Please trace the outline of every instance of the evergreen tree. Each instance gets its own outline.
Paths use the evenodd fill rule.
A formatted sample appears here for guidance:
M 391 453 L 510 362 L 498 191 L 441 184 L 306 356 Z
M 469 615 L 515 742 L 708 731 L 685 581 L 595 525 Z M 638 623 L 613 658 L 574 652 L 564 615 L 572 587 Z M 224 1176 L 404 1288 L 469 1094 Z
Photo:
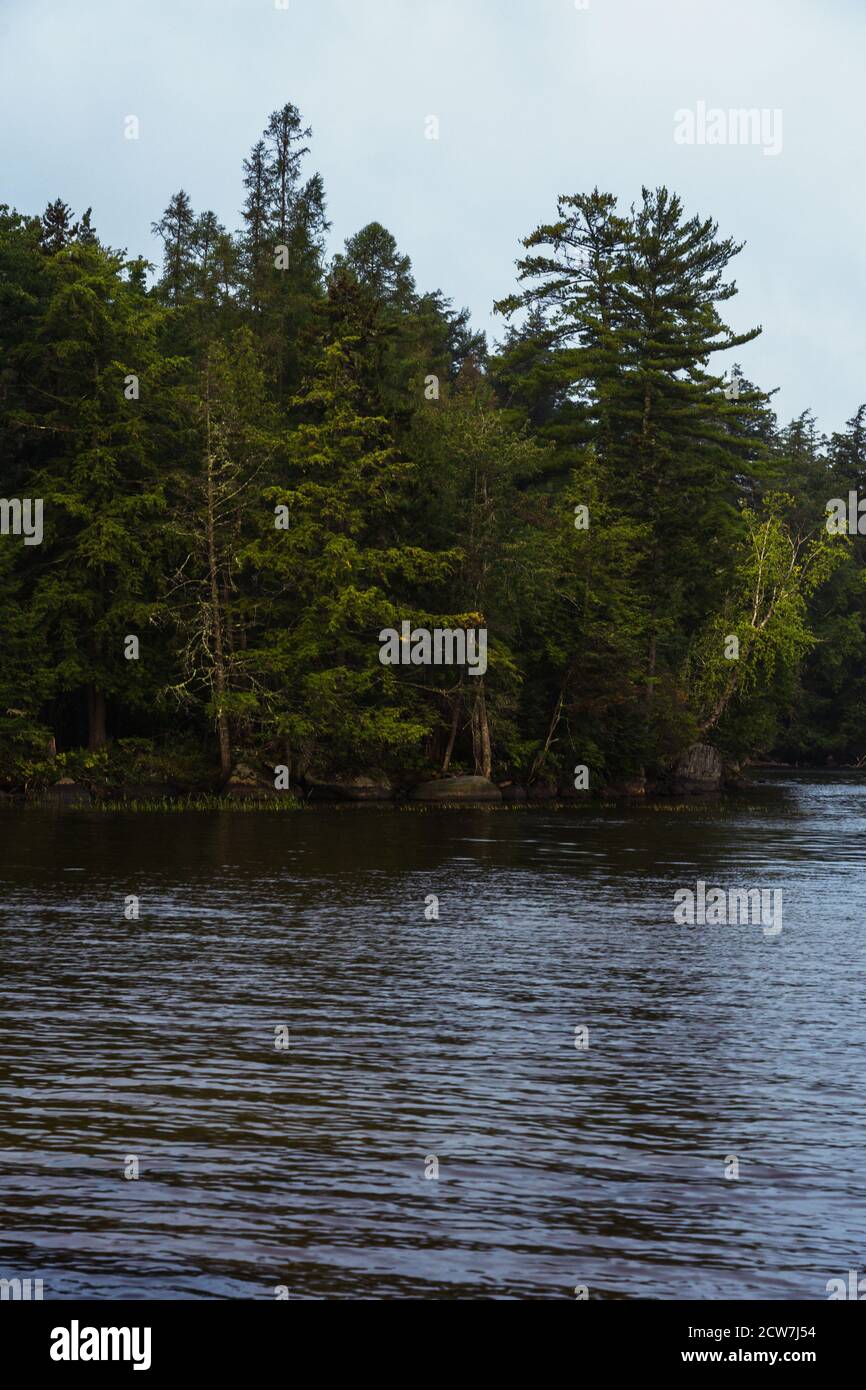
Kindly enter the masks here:
M 167 410 L 171 365 L 157 355 L 160 310 L 123 277 L 124 262 L 93 243 L 78 243 L 57 252 L 47 265 L 48 294 L 35 334 L 23 392 L 35 407 L 18 415 L 20 427 L 34 439 L 28 488 L 45 503 L 45 537 L 34 553 L 27 584 L 28 620 L 52 656 L 54 692 L 85 692 L 89 747 L 99 749 L 107 741 L 107 700 L 115 696 L 129 707 L 146 706 L 152 697 L 151 675 L 155 662 L 125 660 L 125 638 L 135 635 L 142 648 L 157 594 L 162 553 L 153 527 L 166 505 L 161 470 L 159 413 Z
M 271 177 L 264 140 L 260 139 L 254 146 L 248 159 L 243 161 L 243 185 L 246 193 L 242 214 L 245 226 L 242 240 L 247 299 L 254 316 L 260 312 L 268 264 L 271 254 L 268 219 L 271 192 L 270 185 Z
M 526 242 L 528 249 L 549 248 L 519 261 L 520 276 L 530 287 L 498 306 L 507 314 L 528 305 L 537 312 L 532 355 L 518 342 L 498 372 L 505 385 L 513 378 L 516 347 L 524 363 L 534 360 L 534 395 L 543 389 L 553 404 L 544 433 L 559 443 L 561 466 L 574 465 L 576 448 L 591 440 L 625 517 L 646 523 L 640 581 L 657 608 L 648 630 L 645 687 L 650 701 L 659 682 L 678 668 L 695 625 L 719 597 L 730 570 L 729 554 L 740 527 L 737 504 L 744 453 L 754 451 L 754 439 L 740 434 L 737 422 L 753 408 L 754 397 L 726 400 L 722 379 L 705 370 L 713 354 L 749 343 L 760 330 L 738 335 L 726 328 L 716 308 L 737 291 L 723 276 L 740 247 L 730 240 L 720 241 L 711 219 L 685 218 L 680 200 L 664 189 L 647 190 L 626 221 L 616 214 L 612 196 L 598 193 L 559 200 L 559 221 L 539 228 Z
M 443 761 L 445 771 L 450 766 L 464 721 L 469 733 L 472 766 L 480 775 L 491 777 L 495 760 L 505 764 L 517 748 L 516 710 L 521 681 L 521 626 L 531 523 L 521 504 L 521 490 L 542 471 L 546 452 L 523 432 L 513 430 L 495 406 L 492 391 L 477 369 L 467 367 L 444 400 L 418 413 L 413 424 L 413 454 L 417 458 L 424 515 L 418 522 L 438 547 L 459 546 L 460 557 L 443 590 L 429 589 L 427 601 L 462 615 L 461 625 L 488 630 L 488 674 L 478 677 L 459 670 L 441 672 L 441 695 L 449 731 Z
M 166 301 L 177 307 L 186 301 L 194 279 L 194 265 L 193 248 L 196 235 L 196 219 L 187 193 L 182 189 L 171 198 L 160 220 L 152 224 L 152 232 L 162 240 L 164 248 L 163 273 L 158 287 Z
M 345 338 L 327 345 L 311 381 L 294 403 L 302 418 L 287 440 L 286 480 L 265 493 L 270 512 L 258 541 L 249 548 L 247 561 L 261 583 L 268 625 L 249 661 L 270 679 L 274 715 L 296 771 L 329 763 L 338 767 L 382 765 L 409 755 L 429 733 L 435 718 L 424 699 L 423 671 L 411 683 L 400 681 L 400 671 L 380 662 L 380 631 L 409 622 L 428 625 L 412 596 L 419 586 L 445 576 L 456 557 L 424 549 L 406 532 L 407 509 L 416 482 L 414 466 L 395 451 L 386 419 L 362 415 L 354 341 Z
M 195 731 L 217 755 L 223 777 L 246 753 L 288 758 L 293 767 L 433 766 L 562 783 L 586 764 L 599 785 L 662 769 L 696 736 L 710 738 L 734 759 L 777 742 L 796 755 L 866 758 L 866 537 L 827 537 L 827 502 L 866 490 L 866 406 L 827 440 L 808 410 L 780 429 L 768 394 L 735 367 L 724 373 L 713 363 L 756 337 L 727 328 L 722 310 L 737 290 L 728 273 L 741 247 L 663 188 L 647 190 L 626 214 L 599 189 L 559 199 L 555 217 L 524 240 L 517 289 L 498 304 L 508 328 L 496 354 L 440 290 L 419 291 L 409 258 L 379 221 L 360 228 L 324 274 L 325 200 L 321 176 L 305 173 L 312 133 L 289 102 L 272 114 L 244 166 L 244 208 L 238 235 L 178 191 L 153 229 L 165 252 L 157 288 L 148 290 L 149 262 L 101 247 L 88 210 L 77 220 L 61 198 L 32 218 L 0 206 L 0 454 L 3 460 L 4 531 L 21 497 L 44 502 L 42 544 L 0 536 L 0 743 L 26 768 L 50 746 L 166 729 L 172 693 L 182 708 L 181 730 Z M 381 663 L 379 632 L 412 627 L 485 627 L 490 636 L 486 674 Z M 744 654 L 734 667 L 719 646 L 736 634 Z M 142 657 L 125 660 L 133 634 Z

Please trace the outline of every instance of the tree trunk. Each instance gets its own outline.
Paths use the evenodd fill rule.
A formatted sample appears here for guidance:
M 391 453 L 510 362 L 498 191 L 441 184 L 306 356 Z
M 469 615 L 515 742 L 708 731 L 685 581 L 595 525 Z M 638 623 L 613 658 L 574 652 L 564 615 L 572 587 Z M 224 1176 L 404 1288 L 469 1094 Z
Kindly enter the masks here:
M 106 723 L 106 704 L 104 690 L 90 684 L 87 688 L 88 733 L 88 747 L 92 752 L 104 748 L 107 742 Z
M 213 643 L 213 683 L 220 757 L 221 774 L 225 780 L 230 777 L 232 769 L 232 757 L 229 721 L 224 707 L 227 685 L 224 652 L 223 628 L 219 584 L 219 573 L 217 560 L 215 526 L 215 488 L 213 451 L 211 445 L 210 380 L 208 374 L 207 391 L 207 541 L 211 609 L 211 627 Z
M 567 691 L 573 675 L 573 667 L 570 667 L 562 683 L 554 711 L 551 719 L 543 748 L 534 760 L 528 778 L 529 783 L 533 783 L 545 761 L 558 728 L 561 717 Z
M 492 759 L 491 742 L 484 687 L 483 682 L 479 690 L 477 703 L 481 761 L 481 775 L 489 780 L 492 779 Z
M 724 691 L 706 720 L 699 725 L 701 737 L 716 727 L 726 710 L 731 700 L 738 691 L 741 666 L 737 665 L 732 671 Z
M 646 699 L 647 703 L 652 703 L 654 692 L 654 682 L 656 670 L 657 658 L 657 641 L 655 632 L 653 631 L 650 638 L 648 654 L 648 666 L 646 688 Z
M 471 710 L 470 721 L 472 745 L 474 764 L 473 772 L 476 776 L 480 775 L 481 762 L 480 761 L 480 742 L 477 700 L 472 706 Z
M 459 728 L 459 720 L 462 704 L 462 690 L 460 690 L 454 703 L 451 727 L 442 767 L 443 775 L 449 771 Z
M 650 632 L 645 699 L 648 704 L 653 702 L 657 661 L 657 647 L 655 597 L 657 592 L 656 583 L 658 571 L 658 552 L 656 539 L 653 545 L 651 594 L 653 598 L 653 605 L 650 618 Z M 644 403 L 641 434 L 644 465 L 645 469 L 653 453 L 653 442 L 650 436 L 652 405 L 652 389 L 648 379 L 644 387 Z M 659 486 L 653 457 L 648 469 L 653 481 L 652 491 L 654 499 L 658 496 Z M 657 525 L 657 516 L 656 505 L 654 500 L 652 517 L 654 533 Z

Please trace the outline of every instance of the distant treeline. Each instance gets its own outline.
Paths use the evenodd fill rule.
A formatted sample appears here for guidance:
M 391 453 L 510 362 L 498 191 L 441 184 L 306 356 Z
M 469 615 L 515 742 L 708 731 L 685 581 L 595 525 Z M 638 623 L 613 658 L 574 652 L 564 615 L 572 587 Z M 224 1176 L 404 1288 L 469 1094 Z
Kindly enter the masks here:
M 560 198 L 552 217 L 523 240 L 514 289 L 497 305 L 504 331 L 495 351 L 440 291 L 419 291 L 408 259 L 381 224 L 365 226 L 328 262 L 323 180 L 306 172 L 310 133 L 292 104 L 273 114 L 243 167 L 242 228 L 232 233 L 178 191 L 154 226 L 165 252 L 156 283 L 145 260 L 103 246 L 91 221 L 57 200 L 38 218 L 0 207 L 0 499 L 0 756 L 6 785 L 41 777 L 51 748 L 96 762 L 108 745 L 163 758 L 200 757 L 225 776 L 239 760 L 289 764 L 293 775 L 441 768 L 540 780 L 585 765 L 602 785 L 659 769 L 697 738 L 715 743 L 731 763 L 758 753 L 841 762 L 866 755 L 866 542 L 826 531 L 827 501 L 865 487 L 866 405 L 840 435 L 821 437 L 809 412 L 780 427 L 767 390 L 718 366 L 759 333 L 732 334 L 721 312 L 736 290 L 728 269 L 741 248 L 665 189 L 645 189 L 628 212 L 599 190 Z M 381 632 L 486 629 L 487 670 L 381 663 Z M 42 500 L 44 533 L 38 545 L 17 534 L 15 500 Z

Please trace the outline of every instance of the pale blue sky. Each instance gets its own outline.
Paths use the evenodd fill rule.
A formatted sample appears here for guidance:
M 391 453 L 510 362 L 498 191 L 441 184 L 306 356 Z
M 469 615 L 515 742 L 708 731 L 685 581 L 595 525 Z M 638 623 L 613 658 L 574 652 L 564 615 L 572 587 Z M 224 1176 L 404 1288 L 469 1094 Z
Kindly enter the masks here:
M 97 231 L 111 244 L 158 257 L 149 227 L 178 186 L 186 187 L 197 210 L 211 206 L 231 228 L 239 223 L 241 163 L 274 108 L 292 100 L 314 130 L 311 165 L 324 174 L 334 248 L 370 219 L 385 223 L 412 259 L 417 281 L 471 307 L 476 325 L 500 333 L 491 302 L 511 290 L 519 238 L 553 214 L 556 194 L 603 187 L 630 204 L 644 184 L 666 183 L 682 195 L 688 211 L 716 216 L 722 233 L 748 242 L 735 270 L 741 293 L 728 310 L 736 329 L 763 322 L 764 337 L 741 351 L 744 370 L 765 386 L 781 386 L 776 408 L 784 420 L 811 404 L 823 429 L 839 428 L 866 396 L 862 322 L 864 278 L 863 73 L 866 56 L 865 0 L 591 0 L 584 11 L 571 0 L 291 0 L 279 11 L 272 0 L 0 0 L 0 200 L 34 212 L 59 195 L 78 211 L 92 203 Z M 682 146 L 673 141 L 675 111 L 707 107 L 782 109 L 784 146 L 778 158 L 766 157 L 760 146 Z M 139 142 L 124 140 L 123 121 L 131 113 L 142 122 Z M 424 139 L 424 119 L 434 113 L 441 121 L 439 142 Z

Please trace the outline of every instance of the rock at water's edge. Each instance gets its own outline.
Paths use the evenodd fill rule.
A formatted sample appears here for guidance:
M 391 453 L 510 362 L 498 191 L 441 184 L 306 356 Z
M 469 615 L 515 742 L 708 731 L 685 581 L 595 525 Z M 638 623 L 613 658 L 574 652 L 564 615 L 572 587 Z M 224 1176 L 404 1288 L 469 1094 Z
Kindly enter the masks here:
M 361 775 L 355 777 L 332 781 L 318 780 L 310 776 L 306 777 L 306 784 L 309 789 L 311 800 L 315 802 L 386 802 L 393 799 L 394 789 L 387 780 Z
M 238 764 L 234 769 L 231 776 L 222 788 L 221 795 L 234 800 L 270 800 L 291 794 L 277 791 L 272 781 L 268 782 L 245 764 Z
M 527 789 L 527 798 L 530 803 L 542 803 L 556 800 L 558 792 L 557 783 L 545 779 L 532 782 Z
M 503 802 L 509 804 L 525 803 L 529 800 L 526 788 L 516 783 L 509 783 L 500 787 Z
M 675 792 L 687 794 L 691 793 L 714 792 L 722 789 L 724 768 L 722 758 L 718 750 L 707 744 L 698 743 L 689 748 L 681 757 L 674 771 L 673 786 Z
M 604 790 L 604 796 L 620 799 L 644 798 L 647 794 L 647 781 L 644 773 L 620 783 L 608 785 Z
M 502 792 L 491 780 L 481 777 L 448 778 L 422 784 L 416 787 L 412 794 L 412 799 L 416 801 L 445 803 L 460 802 L 502 802 Z
M 87 788 L 69 778 L 64 778 L 38 795 L 38 799 L 42 804 L 74 808 L 92 805 L 92 796 Z

